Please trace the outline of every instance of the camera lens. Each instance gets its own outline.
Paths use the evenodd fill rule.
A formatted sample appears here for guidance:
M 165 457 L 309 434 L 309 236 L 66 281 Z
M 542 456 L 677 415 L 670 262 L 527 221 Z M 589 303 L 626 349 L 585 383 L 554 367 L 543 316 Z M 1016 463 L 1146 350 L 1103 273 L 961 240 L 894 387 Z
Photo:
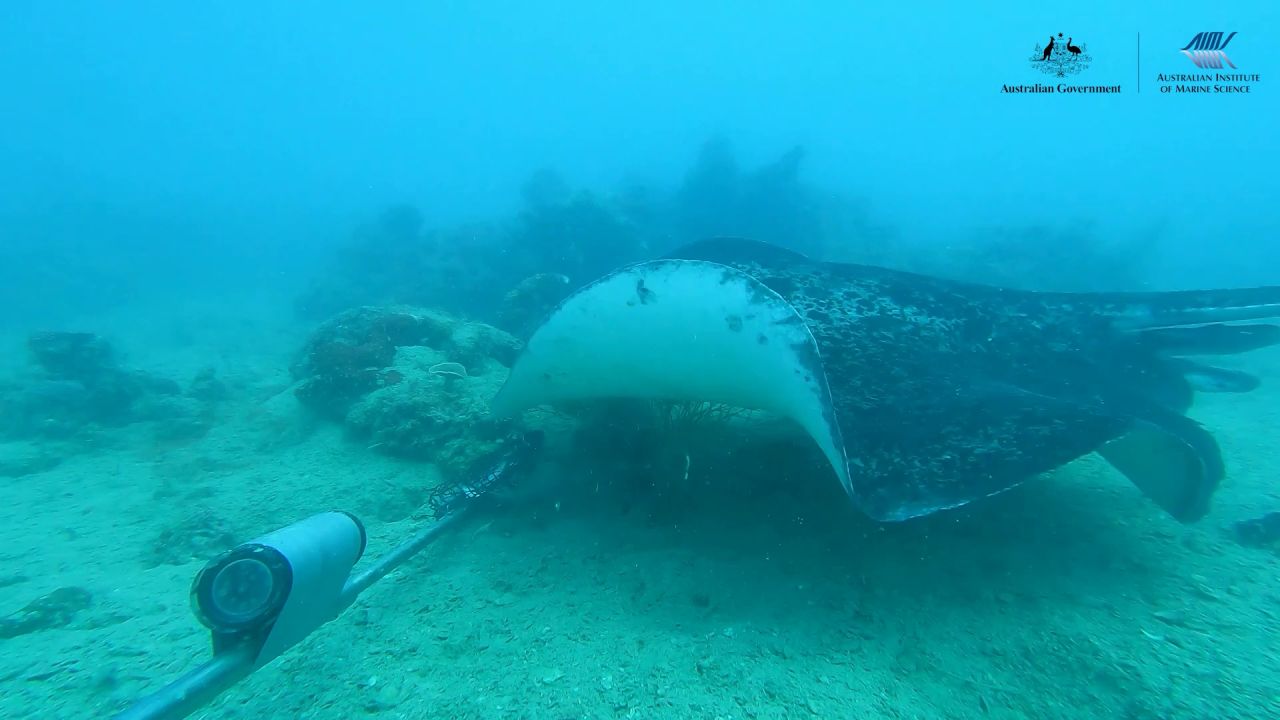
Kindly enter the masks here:
M 225 617 L 245 620 L 258 617 L 268 605 L 274 580 L 268 567 L 256 559 L 237 559 L 227 564 L 216 573 L 210 588 L 210 599 Z
M 287 560 L 275 549 L 259 545 L 246 545 L 238 548 L 210 563 L 196 578 L 192 591 L 192 599 L 195 611 L 201 622 L 212 630 L 224 632 L 242 631 L 260 628 L 271 622 L 282 607 L 292 584 L 292 572 Z

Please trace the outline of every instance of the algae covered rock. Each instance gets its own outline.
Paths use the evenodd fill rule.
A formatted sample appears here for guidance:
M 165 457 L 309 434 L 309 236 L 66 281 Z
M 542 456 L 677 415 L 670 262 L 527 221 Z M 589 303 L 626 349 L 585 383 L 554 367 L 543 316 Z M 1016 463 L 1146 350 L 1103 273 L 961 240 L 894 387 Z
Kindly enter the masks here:
M 47 331 L 35 333 L 28 337 L 27 345 L 33 360 L 54 379 L 85 381 L 115 369 L 116 362 L 114 349 L 106 339 L 92 333 L 78 332 Z
M 1280 550 L 1280 511 L 1275 511 L 1256 518 L 1236 522 L 1232 526 L 1238 542 L 1246 546 L 1258 548 L 1274 547 Z
M 521 343 L 509 333 L 484 323 L 471 322 L 457 324 L 444 348 L 450 356 L 450 360 L 460 363 L 469 368 L 480 367 L 490 362 L 495 362 L 504 368 L 510 368 L 520 351 Z
M 513 422 L 492 418 L 487 403 L 501 385 L 522 345 L 512 335 L 490 325 L 460 319 L 439 311 L 399 306 L 387 308 L 363 307 L 344 312 L 321 325 L 303 349 L 291 371 L 298 382 L 293 393 L 302 404 L 323 416 L 344 423 L 354 435 L 378 452 L 437 463 L 447 476 L 469 473 L 477 459 L 490 454 L 513 428 Z
M 469 369 L 438 350 L 421 346 L 400 347 L 390 370 L 398 381 L 372 392 L 351 407 L 345 419 L 350 428 L 368 441 L 373 448 L 388 454 L 436 462 L 447 475 L 456 476 L 470 472 L 476 460 L 492 453 L 512 427 L 510 421 L 498 420 L 490 415 L 487 403 L 506 377 L 506 369 L 495 360 L 482 358 Z
M 78 613 L 90 607 L 92 603 L 92 593 L 81 587 L 70 586 L 59 588 L 32 601 L 19 610 L 6 617 L 0 618 L 0 639 L 9 639 L 39 631 L 60 628 L 69 625 Z
M 31 377 L 0 384 L 0 435 L 17 438 L 71 439 L 93 428 L 109 428 L 150 421 L 187 423 L 200 409 L 183 400 L 179 384 L 171 379 L 120 365 L 113 347 L 106 339 L 90 333 L 50 331 L 31 334 L 27 343 L 31 358 L 39 371 Z
M 180 565 L 194 561 L 205 561 L 237 545 L 236 535 L 231 531 L 229 523 L 223 518 L 206 509 L 196 509 L 189 515 L 169 524 L 158 533 L 145 555 L 144 562 L 149 567 L 161 565 Z
M 298 399 L 316 411 L 334 418 L 341 418 L 352 404 L 367 393 L 396 382 L 398 378 L 386 372 L 394 362 L 397 347 L 424 346 L 446 349 L 452 346 L 452 337 L 462 322 L 444 313 L 412 307 L 362 307 L 343 312 L 321 325 L 309 340 L 291 370 L 295 379 L 303 382 L 297 390 Z
M 186 396 L 207 403 L 217 403 L 226 400 L 231 393 L 227 385 L 218 377 L 214 368 L 206 367 L 199 371 L 190 383 L 186 392 Z
M 92 396 L 88 388 L 76 381 L 47 379 L 34 379 L 27 382 L 0 383 L 0 437 L 21 438 L 66 439 L 76 436 L 90 419 Z
M 572 293 L 574 288 L 569 277 L 558 273 L 539 273 L 526 278 L 506 294 L 499 310 L 498 322 L 504 329 L 521 337 L 528 337 L 537 326 L 555 307 Z

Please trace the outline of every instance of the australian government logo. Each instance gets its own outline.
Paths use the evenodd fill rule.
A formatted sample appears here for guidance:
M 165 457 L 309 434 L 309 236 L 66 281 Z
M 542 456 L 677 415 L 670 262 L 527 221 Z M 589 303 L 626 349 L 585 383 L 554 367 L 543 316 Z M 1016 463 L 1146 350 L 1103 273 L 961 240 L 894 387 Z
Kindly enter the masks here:
M 1237 32 L 1197 32 L 1179 52 L 1200 72 L 1158 73 L 1157 78 L 1159 92 L 1169 94 L 1250 94 L 1254 84 L 1260 81 L 1260 74 L 1245 72 L 1231 72 L 1240 69 L 1227 54 L 1227 46 L 1237 36 Z
M 1060 32 L 1048 36 L 1047 41 L 1035 44 L 1033 52 L 1028 59 L 1030 67 L 1056 80 L 1048 83 L 1036 83 L 1003 84 L 1001 93 L 1072 94 L 1108 94 L 1121 92 L 1121 85 L 1085 84 L 1069 81 L 1087 70 L 1093 60 L 1086 42 Z

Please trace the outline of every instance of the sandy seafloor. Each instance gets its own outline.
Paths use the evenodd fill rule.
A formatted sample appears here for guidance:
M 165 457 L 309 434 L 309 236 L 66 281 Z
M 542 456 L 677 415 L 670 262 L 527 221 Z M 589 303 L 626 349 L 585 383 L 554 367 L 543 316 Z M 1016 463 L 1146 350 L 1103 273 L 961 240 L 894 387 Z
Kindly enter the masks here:
M 648 505 L 576 489 L 471 519 L 364 595 L 351 610 L 195 716 L 209 718 L 1126 718 L 1280 718 L 1280 557 L 1235 543 L 1230 523 L 1279 508 L 1280 352 L 1259 352 L 1222 363 L 1264 375 L 1264 387 L 1249 395 L 1202 395 L 1193 414 L 1216 432 L 1230 471 L 1209 518 L 1188 528 L 1170 520 L 1094 457 L 969 508 L 903 524 L 877 526 L 848 506 L 833 478 L 778 476 L 776 483 L 828 483 L 804 493 L 735 490 L 724 478 L 711 489 L 692 487 L 681 502 Z M 427 521 L 421 503 L 437 476 L 429 466 L 387 458 L 287 409 L 288 362 L 306 330 L 238 319 L 237 307 L 174 308 L 170 319 L 98 318 L 96 326 L 127 352 L 132 365 L 184 380 L 211 364 L 235 391 L 208 435 L 191 442 L 160 442 L 144 424 L 101 435 L 100 445 L 68 455 L 57 468 L 0 481 L 0 616 L 60 586 L 83 586 L 94 601 L 67 626 L 0 641 L 0 718 L 104 717 L 208 657 L 208 638 L 187 607 L 190 580 L 227 535 L 243 541 L 318 511 L 344 507 L 365 520 L 372 558 Z M 21 365 L 21 336 L 3 339 L 6 369 Z M 1 445 L 9 456 L 65 450 Z M 204 534 L 184 547 L 181 529 Z

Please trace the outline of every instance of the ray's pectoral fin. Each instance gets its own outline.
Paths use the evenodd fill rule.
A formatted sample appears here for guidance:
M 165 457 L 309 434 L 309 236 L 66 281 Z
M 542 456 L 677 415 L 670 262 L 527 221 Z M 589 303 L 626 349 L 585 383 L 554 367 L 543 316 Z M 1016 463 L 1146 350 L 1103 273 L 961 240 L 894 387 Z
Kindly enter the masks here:
M 1178 415 L 1169 414 L 1154 421 L 1138 420 L 1128 432 L 1098 448 L 1099 454 L 1170 515 L 1181 522 L 1195 522 L 1207 513 L 1211 496 L 1224 475 L 1220 449 L 1211 435 L 1191 419 Z
M 1043 395 L 1001 383 L 974 383 L 940 378 L 914 386 L 912 400 L 869 411 L 858 434 L 846 423 L 844 435 L 850 440 L 850 458 L 867 458 L 864 467 L 851 466 L 857 502 L 873 517 L 886 521 L 903 520 L 958 506 L 1011 489 L 1036 476 L 1089 453 L 1126 430 L 1130 421 L 1090 404 Z
M 1179 414 L 1158 409 L 1146 411 L 1142 420 L 1116 412 L 1102 404 L 1044 395 L 1001 383 L 970 384 L 937 381 L 918 387 L 928 399 L 874 412 L 880 420 L 858 436 L 846 427 L 851 457 L 868 457 L 867 472 L 853 472 L 855 495 L 870 515 L 882 520 L 900 520 L 954 507 L 1004 491 L 1096 450 L 1171 516 L 1182 522 L 1194 522 L 1206 514 L 1210 497 L 1224 474 L 1220 451 L 1212 436 L 1194 421 Z

